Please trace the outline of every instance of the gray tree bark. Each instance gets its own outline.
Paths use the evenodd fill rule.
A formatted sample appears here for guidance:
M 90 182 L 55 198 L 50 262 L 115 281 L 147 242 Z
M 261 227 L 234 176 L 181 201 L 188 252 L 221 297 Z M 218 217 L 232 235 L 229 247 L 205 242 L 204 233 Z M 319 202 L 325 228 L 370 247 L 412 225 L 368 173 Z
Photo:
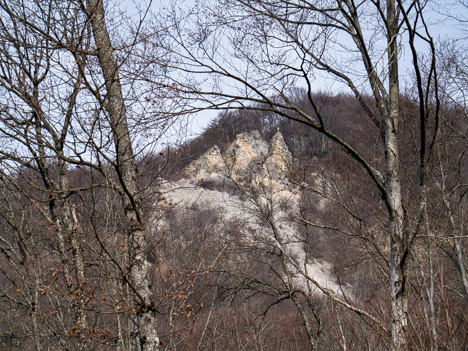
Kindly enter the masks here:
M 119 70 L 111 42 L 105 19 L 105 12 L 102 0 L 88 0 L 86 10 L 91 22 L 92 31 L 97 49 L 99 62 L 105 81 L 107 92 L 107 102 L 105 109 L 109 115 L 114 141 L 115 150 L 117 159 L 116 170 L 121 184 L 124 191 L 123 198 L 128 225 L 128 234 L 132 244 L 130 248 L 131 266 L 131 284 L 136 296 L 137 314 L 137 331 L 142 351 L 148 351 L 159 350 L 160 343 L 157 330 L 154 306 L 152 300 L 150 268 L 149 262 L 146 260 L 147 244 L 145 236 L 145 228 L 141 205 L 141 196 L 138 181 L 137 168 L 128 126 L 126 109 L 119 77 Z
M 406 286 L 405 261 L 403 257 L 407 254 L 404 225 L 405 221 L 405 215 L 403 209 L 399 167 L 398 132 L 399 110 L 399 78 L 398 65 L 399 53 L 397 40 L 398 30 L 398 18 L 395 12 L 395 1 L 387 1 L 387 15 L 388 31 L 387 35 L 389 79 L 388 114 L 384 119 L 386 167 L 386 187 L 388 199 L 390 220 L 389 226 L 390 246 L 389 268 L 390 278 L 391 312 L 392 310 L 391 331 L 392 350 L 406 350 L 407 345 L 405 331 L 407 327 L 408 309 Z

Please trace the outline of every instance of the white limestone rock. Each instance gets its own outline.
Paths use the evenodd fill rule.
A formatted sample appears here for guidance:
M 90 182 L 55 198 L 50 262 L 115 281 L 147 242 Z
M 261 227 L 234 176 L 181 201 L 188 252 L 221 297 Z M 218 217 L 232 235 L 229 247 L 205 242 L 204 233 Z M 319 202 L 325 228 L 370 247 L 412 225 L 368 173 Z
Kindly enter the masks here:
M 226 151 L 224 156 L 225 162 L 233 177 L 238 178 L 249 173 L 256 168 L 261 167 L 268 152 L 269 145 L 262 137 L 258 131 L 254 129 L 254 131 L 237 135 L 236 139 L 231 144 Z
M 195 180 L 198 182 L 202 182 L 210 178 L 215 178 L 220 176 L 226 174 L 227 168 L 226 164 L 217 145 L 215 145 L 199 158 L 191 163 L 183 170 L 183 174 L 187 177 Z
M 316 261 L 308 255 L 304 233 L 300 231 L 294 219 L 298 215 L 301 197 L 300 189 L 289 181 L 288 176 L 292 161 L 292 157 L 280 132 L 276 133 L 269 144 L 263 139 L 258 131 L 239 134 L 223 155 L 216 145 L 198 159 L 185 168 L 186 179 L 182 179 L 177 182 L 168 182 L 160 186 L 160 190 L 174 208 L 183 210 L 201 208 L 212 211 L 223 218 L 221 224 L 240 219 L 242 224 L 238 226 L 238 242 L 245 247 L 251 246 L 259 248 L 276 247 L 285 254 L 284 269 L 285 281 L 289 279 L 294 288 L 302 291 L 306 294 L 321 293 L 321 288 L 338 297 L 345 290 L 349 297 L 353 295 L 337 283 L 329 263 Z M 219 188 L 208 188 L 200 186 L 205 181 L 214 179 L 228 182 L 234 180 L 249 193 L 249 197 L 226 192 Z M 313 186 L 326 194 L 331 191 L 324 178 L 318 174 Z M 220 235 L 220 240 L 226 240 L 226 245 L 229 244 L 229 235 L 223 235 L 224 226 L 217 229 Z M 167 222 L 162 211 L 158 226 L 164 226 Z M 261 215 L 269 212 L 270 226 Z M 271 224 L 278 230 L 273 233 Z M 322 207 L 327 206 L 324 198 Z
M 267 173 L 273 177 L 286 177 L 290 169 L 292 162 L 292 156 L 287 146 L 284 141 L 282 134 L 278 131 L 273 137 L 270 143 L 269 148 L 268 154 L 264 164 L 264 168 Z

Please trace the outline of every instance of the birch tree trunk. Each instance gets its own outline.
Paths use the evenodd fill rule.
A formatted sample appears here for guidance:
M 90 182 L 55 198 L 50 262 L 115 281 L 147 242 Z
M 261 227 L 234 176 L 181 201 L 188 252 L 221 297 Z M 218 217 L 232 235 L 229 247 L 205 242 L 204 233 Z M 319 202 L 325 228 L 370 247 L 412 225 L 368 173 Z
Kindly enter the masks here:
M 159 340 L 156 323 L 154 307 L 152 300 L 150 268 L 145 256 L 147 249 L 144 221 L 142 214 L 140 191 L 138 181 L 137 168 L 128 126 L 127 115 L 119 75 L 119 70 L 110 39 L 105 19 L 105 13 L 102 0 L 88 0 L 86 11 L 90 19 L 93 34 L 98 53 L 99 62 L 105 81 L 107 92 L 107 103 L 105 108 L 109 116 L 113 135 L 116 157 L 116 170 L 124 192 L 123 197 L 125 212 L 128 222 L 128 235 L 132 244 L 130 248 L 131 282 L 136 298 L 137 312 L 137 331 L 140 345 L 142 350 L 147 351 L 159 350 Z
M 391 322 L 391 349 L 396 351 L 405 350 L 407 345 L 405 334 L 408 313 L 407 308 L 406 281 L 404 258 L 406 252 L 405 227 L 404 229 L 405 217 L 402 201 L 399 166 L 399 151 L 398 132 L 399 110 L 399 78 L 398 65 L 399 53 L 397 40 L 398 30 L 398 17 L 395 11 L 395 1 L 387 1 L 387 12 L 388 34 L 387 32 L 389 78 L 388 115 L 384 117 L 385 143 L 386 169 L 386 187 L 388 199 L 390 220 L 389 226 L 390 242 L 389 272 L 390 276 L 390 289 L 392 317 Z

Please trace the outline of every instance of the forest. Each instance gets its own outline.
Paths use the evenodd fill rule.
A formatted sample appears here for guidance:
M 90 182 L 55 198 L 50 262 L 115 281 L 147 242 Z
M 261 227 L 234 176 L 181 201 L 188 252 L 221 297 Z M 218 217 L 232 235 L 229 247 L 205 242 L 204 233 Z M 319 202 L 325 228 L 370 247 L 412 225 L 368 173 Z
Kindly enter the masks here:
M 117 350 L 121 351 L 232 350 L 402 350 L 464 351 L 468 342 L 468 215 L 468 108 L 467 3 L 456 0 L 438 4 L 434 1 L 270 0 L 231 0 L 148 2 L 89 0 L 0 0 L 0 348 L 6 350 Z M 217 114 L 204 130 L 193 137 L 191 122 L 214 110 Z M 441 35 L 441 27 L 452 28 Z

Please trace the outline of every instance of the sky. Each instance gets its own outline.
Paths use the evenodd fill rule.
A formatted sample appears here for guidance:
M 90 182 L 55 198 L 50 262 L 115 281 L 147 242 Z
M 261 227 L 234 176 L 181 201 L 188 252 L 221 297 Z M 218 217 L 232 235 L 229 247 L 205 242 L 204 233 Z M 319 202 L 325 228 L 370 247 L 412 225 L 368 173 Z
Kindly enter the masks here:
M 429 22 L 431 27 L 431 34 L 435 39 L 448 38 L 459 36 L 461 28 L 463 31 L 465 23 L 460 26 L 460 22 L 453 21 L 453 16 L 461 17 L 463 21 L 468 18 L 468 12 L 467 7 L 462 4 L 456 4 L 457 0 L 452 1 L 433 1 L 428 3 Z M 189 123 L 189 131 L 188 136 L 190 137 L 202 132 L 205 127 L 217 116 L 218 111 L 203 111 L 194 116 Z M 121 0 L 117 6 L 130 14 L 134 14 L 137 10 L 138 6 L 144 7 L 143 4 L 150 4 L 151 11 L 158 11 L 158 8 L 169 5 L 171 1 L 157 0 L 138 1 L 132 0 Z M 411 54 L 407 46 L 402 46 L 401 50 L 400 65 L 400 69 L 403 79 L 411 74 L 410 70 L 411 66 Z M 343 89 L 341 86 L 329 81 L 318 79 L 314 83 L 318 90 L 323 90 L 330 91 Z M 187 0 L 180 2 L 183 6 L 192 6 L 197 0 Z M 423 45 L 420 41 L 419 46 L 422 51 Z

